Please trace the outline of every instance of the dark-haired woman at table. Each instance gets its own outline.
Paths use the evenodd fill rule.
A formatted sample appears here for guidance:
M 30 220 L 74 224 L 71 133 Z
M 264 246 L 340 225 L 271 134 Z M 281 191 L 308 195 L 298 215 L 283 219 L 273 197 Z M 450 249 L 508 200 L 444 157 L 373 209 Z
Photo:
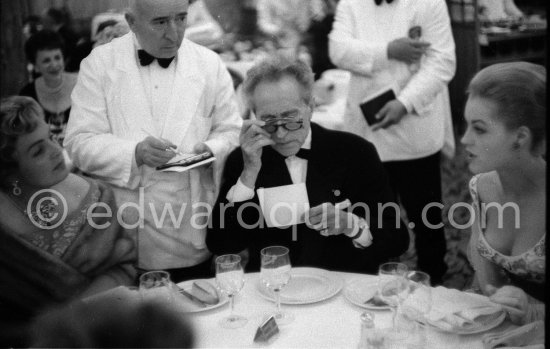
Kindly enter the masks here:
M 65 130 L 69 117 L 71 106 L 71 94 L 77 80 L 77 75 L 72 73 L 65 72 L 64 51 L 64 44 L 61 37 L 57 33 L 47 30 L 41 30 L 30 37 L 25 44 L 25 51 L 27 58 L 34 66 L 35 71 L 41 75 L 33 81 L 22 88 L 19 95 L 33 97 L 40 105 L 44 111 L 46 122 L 49 126 L 52 138 L 61 145 L 65 136 Z
M 116 220 L 117 213 L 112 190 L 99 182 L 72 174 L 66 166 L 61 146 L 49 138 L 49 131 L 41 108 L 31 97 L 15 96 L 2 100 L 0 104 L 0 213 L 0 326 L 0 343 L 25 336 L 25 325 L 32 316 L 45 307 L 66 301 L 72 298 L 88 296 L 121 285 L 129 285 L 134 283 L 136 251 L 133 238 Z M 25 345 L 19 342 L 8 342 L 9 346 Z
M 469 168 L 475 175 L 470 182 L 470 190 L 474 205 L 475 217 L 470 240 L 469 256 L 475 272 L 475 280 L 482 292 L 490 295 L 495 292 L 494 287 L 513 285 L 527 293 L 531 304 L 544 301 L 546 236 L 546 161 L 545 157 L 546 143 L 546 69 L 542 66 L 524 62 L 494 64 L 482 70 L 472 79 L 468 89 L 469 96 L 465 109 L 467 128 L 462 140 L 468 154 Z

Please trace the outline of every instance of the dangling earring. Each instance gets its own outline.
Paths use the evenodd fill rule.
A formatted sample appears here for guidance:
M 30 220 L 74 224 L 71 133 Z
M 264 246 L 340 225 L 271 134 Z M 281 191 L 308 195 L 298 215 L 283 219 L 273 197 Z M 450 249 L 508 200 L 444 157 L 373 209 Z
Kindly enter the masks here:
M 18 196 L 20 196 L 22 192 L 21 188 L 18 185 L 18 180 L 17 180 L 12 183 L 13 189 L 12 187 L 12 191 L 13 195 Z

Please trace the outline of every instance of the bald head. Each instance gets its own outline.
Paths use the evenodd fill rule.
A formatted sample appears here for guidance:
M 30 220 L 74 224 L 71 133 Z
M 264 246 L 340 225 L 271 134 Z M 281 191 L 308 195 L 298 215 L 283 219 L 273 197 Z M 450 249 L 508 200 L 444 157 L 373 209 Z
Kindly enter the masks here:
M 185 29 L 189 0 L 128 0 L 128 6 L 125 17 L 131 29 L 135 34 L 141 47 L 153 56 L 160 58 L 169 58 L 175 56 L 180 45 L 183 39 Z

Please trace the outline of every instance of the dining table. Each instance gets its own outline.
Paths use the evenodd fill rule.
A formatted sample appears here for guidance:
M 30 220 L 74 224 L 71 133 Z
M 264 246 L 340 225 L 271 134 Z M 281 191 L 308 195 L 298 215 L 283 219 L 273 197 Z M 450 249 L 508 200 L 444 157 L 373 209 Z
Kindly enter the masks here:
M 267 342 L 253 342 L 258 327 L 275 311 L 275 303 L 260 291 L 260 273 L 248 273 L 244 275 L 245 281 L 244 286 L 234 299 L 234 312 L 245 317 L 249 320 L 244 327 L 234 329 L 221 328 L 219 322 L 230 313 L 229 303 L 209 309 L 186 314 L 195 331 L 195 346 L 202 348 L 357 348 L 361 334 L 361 325 L 360 316 L 366 309 L 354 304 L 345 296 L 347 287 L 358 279 L 376 282 L 378 276 L 344 272 L 324 271 L 331 274 L 331 279 L 340 282 L 341 286 L 324 299 L 306 304 L 281 304 L 283 311 L 291 313 L 295 320 L 278 328 L 280 332 Z M 425 328 L 426 338 L 423 348 L 464 348 L 470 349 L 483 348 L 482 338 L 483 333 L 464 335 L 443 332 L 432 328 Z M 392 314 L 390 310 L 370 310 L 374 315 L 374 324 L 377 329 L 391 328 Z M 501 331 L 511 324 L 507 320 L 489 331 Z M 215 285 L 215 279 L 207 280 Z

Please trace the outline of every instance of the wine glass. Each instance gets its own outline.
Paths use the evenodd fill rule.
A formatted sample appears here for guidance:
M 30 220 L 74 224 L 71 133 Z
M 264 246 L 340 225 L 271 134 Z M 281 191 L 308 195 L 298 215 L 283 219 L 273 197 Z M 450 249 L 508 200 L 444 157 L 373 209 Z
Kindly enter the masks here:
M 411 346 L 418 348 L 422 348 L 425 347 L 426 336 L 424 324 L 425 324 L 427 314 L 430 312 L 432 305 L 432 289 L 430 285 L 430 277 L 427 273 L 420 271 L 412 271 L 406 274 L 409 288 L 409 296 L 406 302 L 404 302 L 402 311 L 404 316 L 410 320 L 409 327 L 411 333 L 410 342 Z
M 392 309 L 393 316 L 392 317 L 392 325 L 395 329 L 396 316 L 400 309 L 401 302 L 407 297 L 408 289 L 406 275 L 408 271 L 408 268 L 405 264 L 393 262 L 380 264 L 378 274 L 378 287 L 379 297 L 389 305 Z
M 420 271 L 412 271 L 407 274 L 406 279 L 407 277 L 409 288 L 409 298 L 407 302 L 411 305 L 406 307 L 406 315 L 411 318 L 421 321 L 424 321 L 424 317 L 430 312 L 432 304 L 432 290 L 430 284 L 430 277 L 427 273 Z
M 171 303 L 174 301 L 175 287 L 171 280 L 168 272 L 164 271 L 150 271 L 141 275 L 139 279 L 139 290 L 144 301 L 151 300 L 159 300 L 164 302 Z
M 261 249 L 261 267 L 260 278 L 265 287 L 274 292 L 276 297 L 276 311 L 273 315 L 276 321 L 280 325 L 289 324 L 293 319 L 293 315 L 281 311 L 280 300 L 280 291 L 289 283 L 291 276 L 291 266 L 288 248 L 281 246 L 272 246 Z
M 219 289 L 229 297 L 230 301 L 230 307 L 231 311 L 229 316 L 220 321 L 220 326 L 225 328 L 234 329 L 244 326 L 248 321 L 245 317 L 234 314 L 234 297 L 240 292 L 244 285 L 244 272 L 241 263 L 241 256 L 234 254 L 228 254 L 217 257 L 215 261 L 216 265 L 216 281 Z

